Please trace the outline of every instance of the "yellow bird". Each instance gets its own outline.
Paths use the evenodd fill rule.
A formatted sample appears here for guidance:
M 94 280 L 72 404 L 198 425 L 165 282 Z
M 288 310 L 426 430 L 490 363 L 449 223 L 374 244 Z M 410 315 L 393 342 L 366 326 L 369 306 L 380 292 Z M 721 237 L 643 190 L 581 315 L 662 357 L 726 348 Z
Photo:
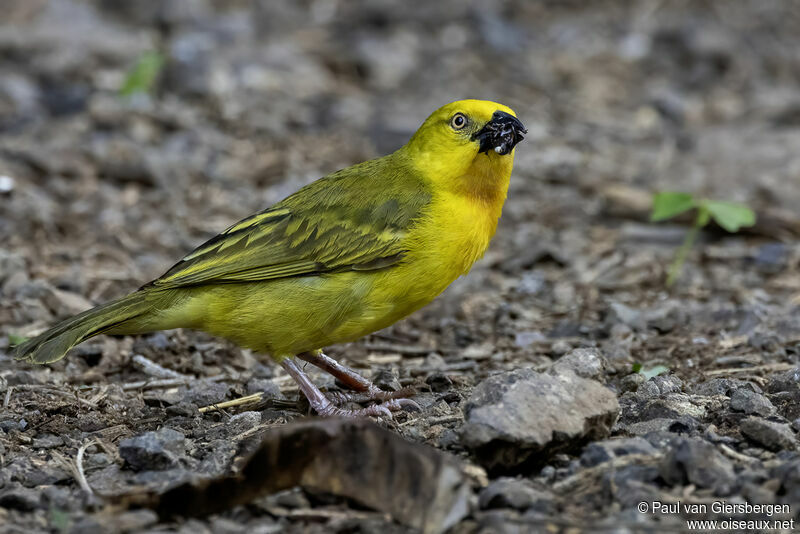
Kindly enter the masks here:
M 282 201 L 235 224 L 191 252 L 159 278 L 128 295 L 65 320 L 13 349 L 15 358 L 41 364 L 59 360 L 75 345 L 98 334 L 136 334 L 175 328 L 197 329 L 232 340 L 240 346 L 267 353 L 292 376 L 318 415 L 386 415 L 414 402 L 381 390 L 364 377 L 323 354 L 321 348 L 331 344 L 349 342 L 390 325 L 430 302 L 485 253 L 501 214 L 513 166 L 514 148 L 527 132 L 510 108 L 490 101 L 462 100 L 444 106 L 431 114 L 405 146 L 391 154 L 332 173 L 308 185 Z M 360 395 L 326 397 L 297 365 L 295 357 L 310 362 L 340 379 Z M 355 397 L 381 402 L 359 410 L 346 410 L 336 405 Z

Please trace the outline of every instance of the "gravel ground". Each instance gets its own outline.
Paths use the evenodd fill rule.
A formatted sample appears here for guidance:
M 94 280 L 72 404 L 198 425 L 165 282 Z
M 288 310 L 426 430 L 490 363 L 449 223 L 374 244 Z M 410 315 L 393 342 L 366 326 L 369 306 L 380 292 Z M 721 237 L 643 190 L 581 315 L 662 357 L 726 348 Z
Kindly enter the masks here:
M 736 2 L 430 2 L 411 9 L 406 2 L 295 2 L 6 0 L 0 30 L 0 532 L 445 532 L 681 532 L 689 519 L 800 520 L 800 275 L 800 187 L 800 11 L 790 2 L 756 0 Z M 413 386 L 422 410 L 371 423 L 315 420 L 291 380 L 267 359 L 200 332 L 184 331 L 92 339 L 57 364 L 39 368 L 12 362 L 6 353 L 10 335 L 32 335 L 56 320 L 139 287 L 207 237 L 326 173 L 400 147 L 433 108 L 466 96 L 500 101 L 514 108 L 530 132 L 518 149 L 512 184 L 497 236 L 485 258 L 430 306 L 387 330 L 328 352 L 390 389 Z M 649 224 L 649 195 L 661 189 L 747 203 L 759 214 L 757 226 L 734 236 L 712 226 L 702 234 L 674 288 L 665 288 L 666 269 L 686 230 L 685 222 Z M 119 91 L 137 61 L 154 50 L 166 60 L 152 91 L 123 97 Z M 215 410 L 211 405 L 258 393 L 250 404 Z M 758 511 L 719 507 L 722 503 L 783 505 Z M 313 374 L 317 383 L 337 389 L 330 377 Z M 677 512 L 656 506 L 681 501 Z M 752 522 L 743 531 L 768 527 Z

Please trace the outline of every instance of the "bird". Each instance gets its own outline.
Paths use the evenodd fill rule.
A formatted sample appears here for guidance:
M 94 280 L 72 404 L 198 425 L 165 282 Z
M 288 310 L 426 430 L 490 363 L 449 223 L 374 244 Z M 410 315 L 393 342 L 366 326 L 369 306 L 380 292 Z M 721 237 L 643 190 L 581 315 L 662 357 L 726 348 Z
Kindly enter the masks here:
M 74 346 L 99 334 L 130 335 L 179 328 L 205 331 L 272 358 L 292 377 L 318 416 L 386 416 L 415 404 L 408 389 L 390 393 L 322 352 L 326 346 L 353 341 L 393 324 L 429 303 L 484 255 L 495 232 L 507 195 L 516 148 L 528 132 L 510 107 L 490 101 L 469 99 L 452 102 L 434 111 L 404 146 L 389 155 L 359 163 L 320 178 L 273 205 L 238 222 L 193 250 L 158 278 L 127 295 L 66 319 L 11 349 L 15 359 L 42 365 L 59 360 Z M 334 376 L 355 393 L 322 393 L 297 362 L 308 362 Z M 371 404 L 355 410 L 342 406 L 354 398 Z

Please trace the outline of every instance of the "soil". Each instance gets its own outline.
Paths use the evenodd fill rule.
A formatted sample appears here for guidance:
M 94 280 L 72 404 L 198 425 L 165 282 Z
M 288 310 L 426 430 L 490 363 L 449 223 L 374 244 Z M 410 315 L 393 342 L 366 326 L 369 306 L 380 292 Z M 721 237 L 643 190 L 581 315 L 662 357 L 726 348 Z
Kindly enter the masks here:
M 327 352 L 388 388 L 414 387 L 421 412 L 404 411 L 376 424 L 421 447 L 408 455 L 442 451 L 470 476 L 464 510 L 451 532 L 683 531 L 686 518 L 762 518 L 759 514 L 655 513 L 652 502 L 786 504 L 790 510 L 763 519 L 800 519 L 800 275 L 800 187 L 800 13 L 791 2 L 487 2 L 450 0 L 411 7 L 407 2 L 294 2 L 9 0 L 0 27 L 0 532 L 414 532 L 420 526 L 346 489 L 316 491 L 304 482 L 197 519 L 165 518 L 145 507 L 121 508 L 107 504 L 142 490 L 158 494 L 184 480 L 226 476 L 268 436 L 285 436 L 310 414 L 293 381 L 267 358 L 198 331 L 170 331 L 135 337 L 97 337 L 50 366 L 21 365 L 7 355 L 12 336 L 37 334 L 55 321 L 140 287 L 208 237 L 326 173 L 391 151 L 403 144 L 432 109 L 459 98 L 487 98 L 514 108 L 530 133 L 516 149 L 515 171 L 500 226 L 487 255 L 433 303 L 407 319 L 353 344 L 329 347 Z M 500 472 L 484 462 L 463 430 L 477 405 L 498 400 L 472 391 L 483 382 L 522 368 L 549 374 L 564 357 L 584 362 L 577 349 L 589 349 L 600 370 L 573 370 L 613 392 L 619 405 L 609 426 L 537 448 L 535 463 L 505 461 Z M 702 232 L 674 286 L 666 288 L 667 269 L 688 228 L 685 219 L 655 224 L 648 221 L 649 195 L 662 189 L 745 203 L 757 212 L 758 224 L 734 235 L 712 225 Z M 119 92 L 138 60 L 154 50 L 165 60 L 152 89 L 125 96 Z M 220 409 L 199 409 L 259 392 L 255 403 Z M 338 387 L 328 375 L 311 372 L 314 381 L 332 391 Z

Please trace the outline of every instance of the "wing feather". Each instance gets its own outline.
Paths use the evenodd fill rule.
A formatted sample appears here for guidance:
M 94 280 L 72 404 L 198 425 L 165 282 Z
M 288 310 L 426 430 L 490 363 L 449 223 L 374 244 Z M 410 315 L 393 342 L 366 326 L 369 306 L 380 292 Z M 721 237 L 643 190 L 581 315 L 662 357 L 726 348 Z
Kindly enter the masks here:
M 404 239 L 408 231 L 423 213 L 431 198 L 425 183 L 399 153 L 360 164 L 327 176 L 309 185 L 274 206 L 240 221 L 191 252 L 151 285 L 167 288 L 208 284 L 261 281 L 288 277 L 313 275 L 348 270 L 365 270 L 384 269 L 401 261 L 405 252 Z

